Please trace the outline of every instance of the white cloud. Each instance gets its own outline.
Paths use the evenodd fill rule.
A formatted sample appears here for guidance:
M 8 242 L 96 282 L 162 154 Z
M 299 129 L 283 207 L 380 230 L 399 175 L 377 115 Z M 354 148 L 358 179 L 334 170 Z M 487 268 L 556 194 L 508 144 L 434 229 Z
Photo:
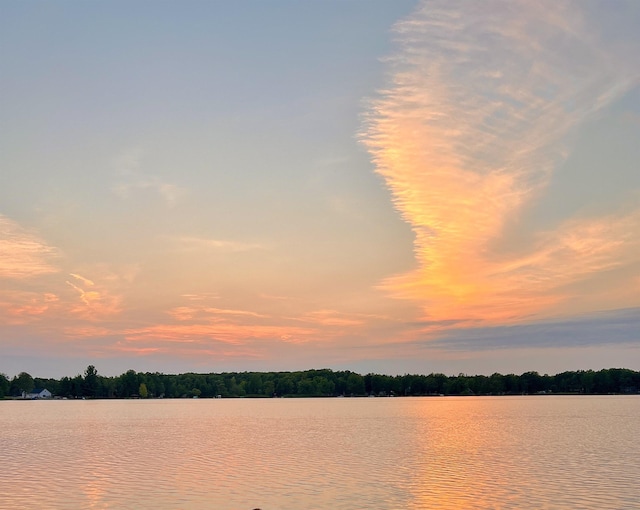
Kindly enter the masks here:
M 193 250 L 213 250 L 227 252 L 239 252 L 259 250 L 266 250 L 267 246 L 257 243 L 251 243 L 211 238 L 207 238 L 187 236 L 176 237 L 171 239 L 175 246 L 179 249 L 190 251 Z
M 113 192 L 119 197 L 123 199 L 127 199 L 133 196 L 136 191 L 150 190 L 158 194 L 165 202 L 169 207 L 173 207 L 187 194 L 187 190 L 173 183 L 166 181 L 158 175 L 150 174 L 144 171 L 142 167 L 144 152 L 139 148 L 135 148 L 121 154 L 114 162 L 114 168 L 119 177 L 119 181 L 113 186 Z

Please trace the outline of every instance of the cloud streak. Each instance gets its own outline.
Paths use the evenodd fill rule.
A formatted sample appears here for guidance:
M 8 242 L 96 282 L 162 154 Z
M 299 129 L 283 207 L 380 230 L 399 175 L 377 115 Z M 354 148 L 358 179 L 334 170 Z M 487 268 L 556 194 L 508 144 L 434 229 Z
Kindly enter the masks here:
M 445 334 L 440 338 L 426 342 L 424 347 L 463 351 L 478 351 L 500 349 L 529 348 L 564 348 L 620 345 L 637 348 L 640 346 L 640 308 L 635 308 L 606 312 L 594 313 L 584 316 L 577 316 L 570 319 L 510 326 L 481 328 L 457 332 L 453 334 Z
M 16 291 L 12 292 L 4 292 L 0 293 L 0 316 L 5 324 L 17 325 L 22 324 L 26 324 L 40 320 L 40 318 L 58 308 L 59 297 L 55 294 L 51 293 L 45 293 L 25 292 Z
M 170 238 L 175 248 L 186 251 L 205 251 L 209 250 L 224 252 L 229 252 L 233 253 L 267 249 L 265 246 L 257 243 L 251 243 L 213 238 L 207 238 L 191 236 L 182 236 L 178 237 Z
M 17 279 L 31 278 L 48 274 L 60 272 L 55 263 L 60 256 L 57 249 L 50 246 L 36 235 L 28 231 L 7 217 L 0 215 L 0 278 Z
M 93 281 L 76 274 L 70 274 L 75 278 L 76 282 L 67 280 L 66 284 L 76 292 L 81 302 L 70 305 L 69 311 L 73 314 L 89 320 L 100 320 L 117 314 L 121 311 L 120 298 L 111 294 L 106 288 L 97 287 Z
M 396 31 L 400 51 L 388 61 L 391 71 L 390 85 L 370 106 L 362 139 L 392 195 L 395 206 L 414 231 L 417 270 L 388 278 L 381 286 L 396 297 L 413 299 L 423 304 L 426 319 L 437 321 L 457 320 L 470 325 L 494 324 L 562 313 L 564 304 L 580 298 L 568 288 L 604 272 L 637 264 L 640 245 L 632 233 L 640 231 L 640 212 L 637 208 L 603 217 L 566 218 L 547 231 L 535 230 L 523 220 L 549 185 L 551 175 L 567 155 L 567 138 L 576 127 L 638 82 L 636 67 L 600 42 L 576 3 L 489 2 L 464 4 L 445 2 L 424 2 L 409 18 L 397 24 Z M 606 302 L 587 305 L 606 308 Z
M 145 173 L 140 170 L 143 153 L 140 149 L 132 149 L 120 155 L 114 162 L 114 166 L 116 171 L 119 176 L 119 181 L 113 188 L 113 192 L 122 199 L 126 199 L 130 198 L 138 191 L 152 191 L 159 195 L 169 207 L 173 207 L 187 194 L 187 190 L 175 184 L 168 182 L 159 176 Z

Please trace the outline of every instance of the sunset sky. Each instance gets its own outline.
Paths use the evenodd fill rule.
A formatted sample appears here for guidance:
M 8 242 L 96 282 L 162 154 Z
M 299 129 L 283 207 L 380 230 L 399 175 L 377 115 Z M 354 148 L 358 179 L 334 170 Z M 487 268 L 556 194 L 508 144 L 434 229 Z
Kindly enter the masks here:
M 105 376 L 130 370 L 175 373 L 329 368 L 392 374 L 435 372 L 481 374 L 622 367 L 640 369 L 640 2 L 330 0 L 326 1 L 38 1 L 6 0 L 0 4 L 0 370 L 11 377 L 22 370 L 41 377 L 75 376 L 92 363 Z

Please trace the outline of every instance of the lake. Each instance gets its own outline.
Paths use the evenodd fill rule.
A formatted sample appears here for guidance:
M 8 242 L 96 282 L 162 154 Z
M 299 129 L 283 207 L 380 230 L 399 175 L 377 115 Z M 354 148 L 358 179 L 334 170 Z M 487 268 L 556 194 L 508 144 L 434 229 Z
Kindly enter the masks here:
M 0 509 L 224 509 L 234 510 L 371 509 L 640 509 L 640 396 L 528 396 L 524 397 L 343 398 L 320 399 L 198 399 L 168 400 L 0 401 Z

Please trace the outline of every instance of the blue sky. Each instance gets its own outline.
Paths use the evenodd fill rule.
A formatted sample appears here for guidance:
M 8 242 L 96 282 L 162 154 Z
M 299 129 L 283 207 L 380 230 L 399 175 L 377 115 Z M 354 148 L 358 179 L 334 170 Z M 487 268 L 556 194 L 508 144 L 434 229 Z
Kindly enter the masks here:
M 0 131 L 0 371 L 12 375 L 23 370 L 44 376 L 75 375 L 90 363 L 112 375 L 129 369 L 166 371 L 281 370 L 326 367 L 390 373 L 418 372 L 473 373 L 546 371 L 617 366 L 639 369 L 640 265 L 640 171 L 639 6 L 632 2 L 485 2 L 275 2 L 4 2 L 0 7 Z

